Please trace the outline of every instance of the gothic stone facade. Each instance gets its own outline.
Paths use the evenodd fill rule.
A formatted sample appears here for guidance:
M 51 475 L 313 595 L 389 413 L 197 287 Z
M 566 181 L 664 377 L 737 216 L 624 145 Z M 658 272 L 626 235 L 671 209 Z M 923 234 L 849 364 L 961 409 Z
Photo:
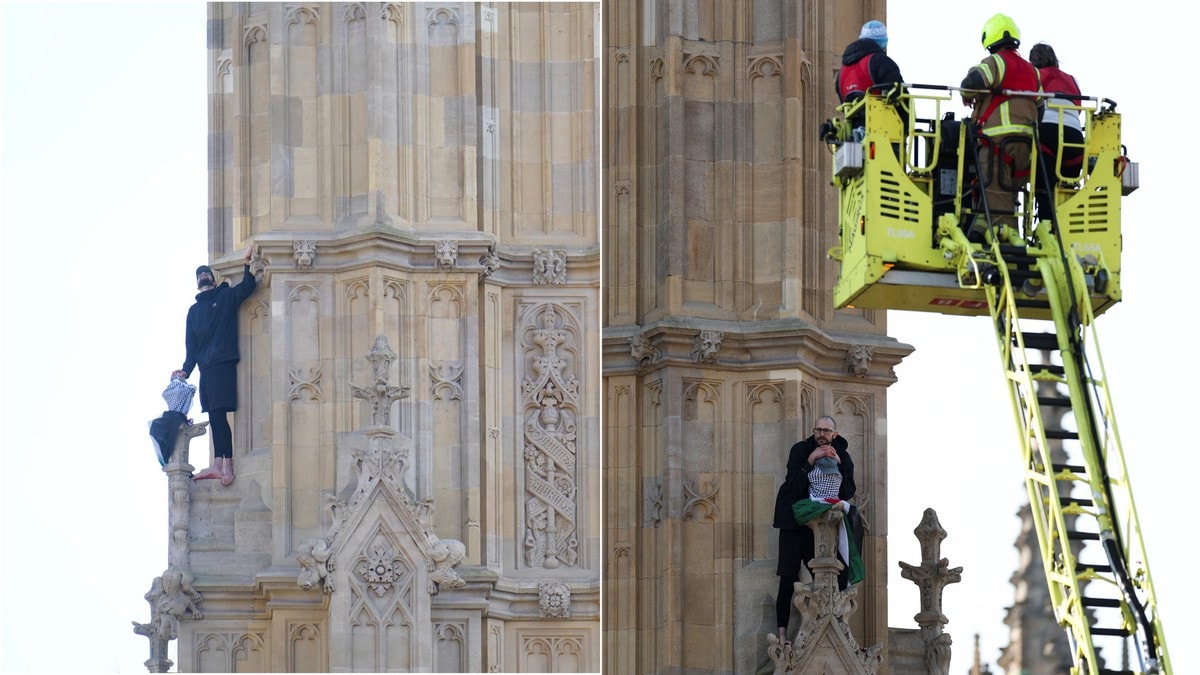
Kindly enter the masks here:
M 151 670 L 166 666 L 165 642 L 177 638 L 180 671 L 597 671 L 600 657 L 600 342 L 598 5 L 589 3 L 214 3 L 209 6 L 210 257 L 220 274 L 238 279 L 241 251 L 252 239 L 261 286 L 242 307 L 238 410 L 234 419 L 236 483 L 190 482 L 186 452 L 165 468 L 171 479 L 171 565 L 150 591 L 154 622 L 137 627 L 152 640 Z M 201 467 L 205 442 L 194 442 L 190 453 Z
M 833 415 L 856 463 L 859 505 L 868 526 L 864 549 L 867 577 L 850 624 L 859 645 L 884 645 L 881 672 L 887 672 L 887 429 L 886 388 L 895 381 L 893 367 L 912 349 L 887 336 L 884 311 L 833 310 L 830 291 L 836 271 L 826 252 L 837 243 L 836 194 L 830 185 L 829 150 L 817 140 L 817 128 L 837 103 L 831 84 L 842 51 L 864 21 L 885 16 L 885 2 L 615 0 L 603 3 L 605 113 L 604 309 L 605 671 L 615 673 L 748 673 L 767 667 L 767 635 L 775 630 L 777 536 L 771 525 L 775 492 L 784 475 L 787 451 L 823 413 Z

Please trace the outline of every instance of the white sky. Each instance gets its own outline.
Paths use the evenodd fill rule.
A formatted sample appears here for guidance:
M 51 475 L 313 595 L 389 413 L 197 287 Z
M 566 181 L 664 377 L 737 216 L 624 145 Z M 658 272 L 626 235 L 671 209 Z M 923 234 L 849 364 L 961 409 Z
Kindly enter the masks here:
M 131 621 L 150 617 L 143 595 L 166 565 L 166 486 L 146 433 L 146 422 L 165 408 L 160 393 L 182 360 L 183 319 L 194 291 L 192 272 L 206 257 L 206 12 L 203 3 L 80 4 L 0 2 L 0 358 L 1 594 L 0 671 L 144 672 L 148 641 L 132 632 Z M 1185 257 L 1199 242 L 1182 200 L 1197 189 L 1189 181 L 1188 105 L 1167 96 L 1188 96 L 1189 83 L 1171 75 L 1188 71 L 1199 11 L 1181 4 L 1166 13 L 1114 2 L 1066 3 L 1014 1 L 995 7 L 966 3 L 933 11 L 919 0 L 891 0 L 888 21 L 891 53 L 910 82 L 954 85 L 983 54 L 978 38 L 983 22 L 997 9 L 1014 17 L 1023 31 L 1023 53 L 1040 39 L 1054 44 L 1064 68 L 1078 77 L 1085 93 L 1117 100 L 1130 157 L 1140 163 L 1142 188 L 1124 201 L 1123 303 L 1099 319 L 1099 329 L 1175 670 L 1200 673 L 1200 657 L 1189 654 L 1186 640 L 1197 630 L 1195 582 L 1187 581 L 1183 537 L 1168 527 L 1182 515 L 1173 509 L 1198 473 L 1197 440 L 1182 423 L 1192 411 L 1198 377 L 1187 314 L 1194 273 Z M 888 333 L 918 349 L 896 370 L 901 381 L 889 390 L 891 626 L 914 626 L 918 590 L 900 577 L 897 561 L 920 562 L 913 530 L 926 507 L 935 507 L 947 532 L 943 553 L 965 578 L 944 592 L 947 629 L 955 638 L 953 673 L 965 673 L 971 662 L 973 633 L 981 633 L 983 658 L 992 664 L 1008 637 L 1003 611 L 1012 603 L 1017 509 L 1024 498 L 1012 413 L 986 320 L 892 312 Z

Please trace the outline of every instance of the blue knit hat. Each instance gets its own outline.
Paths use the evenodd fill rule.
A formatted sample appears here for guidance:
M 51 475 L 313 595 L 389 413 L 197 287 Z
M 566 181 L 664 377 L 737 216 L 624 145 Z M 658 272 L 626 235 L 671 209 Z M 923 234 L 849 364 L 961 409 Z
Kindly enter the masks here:
M 860 39 L 866 38 L 874 40 L 878 44 L 881 49 L 887 49 L 888 39 L 886 26 L 883 22 L 876 20 L 871 20 L 864 24 L 860 32 Z

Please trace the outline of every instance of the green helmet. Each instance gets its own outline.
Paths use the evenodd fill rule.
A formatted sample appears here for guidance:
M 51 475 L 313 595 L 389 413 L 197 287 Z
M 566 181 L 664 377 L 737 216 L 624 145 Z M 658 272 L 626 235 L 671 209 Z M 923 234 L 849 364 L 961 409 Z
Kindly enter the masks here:
M 1010 43 L 1014 46 L 1019 46 L 1020 32 L 1013 19 L 1003 14 L 998 13 L 991 17 L 984 25 L 982 33 L 982 45 L 991 52 L 1000 46 Z

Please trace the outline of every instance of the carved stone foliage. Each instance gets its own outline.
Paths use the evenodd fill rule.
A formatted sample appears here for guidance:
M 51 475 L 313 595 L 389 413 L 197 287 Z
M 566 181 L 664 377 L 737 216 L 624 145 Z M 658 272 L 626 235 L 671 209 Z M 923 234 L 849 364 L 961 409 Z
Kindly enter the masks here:
M 316 253 L 316 242 L 312 240 L 300 240 L 293 243 L 294 252 L 293 257 L 297 268 L 303 270 L 308 270 L 312 268 Z
M 873 350 L 870 346 L 864 345 L 853 345 L 848 350 L 845 359 L 845 369 L 847 373 L 856 377 L 864 377 L 868 374 L 873 355 Z
M 650 478 L 644 485 L 644 498 L 643 527 L 657 527 L 662 523 L 666 509 L 663 486 L 661 478 Z
M 435 257 L 438 269 L 449 270 L 456 267 L 459 250 L 457 242 L 450 240 L 441 240 L 436 243 L 435 248 Z
M 541 304 L 525 312 L 521 346 L 524 367 L 521 404 L 524 423 L 523 471 L 525 479 L 525 561 L 531 567 L 555 568 L 562 564 L 575 566 L 577 553 L 576 523 L 577 479 L 576 417 L 579 411 L 579 383 L 575 374 L 579 353 L 579 329 L 566 308 L 553 304 Z
M 701 330 L 695 340 L 691 354 L 693 360 L 698 363 L 712 364 L 717 362 L 721 344 L 724 335 L 722 331 L 706 330 Z
M 531 252 L 533 256 L 533 270 L 532 283 L 536 285 L 562 285 L 566 283 L 567 265 L 567 256 L 565 250 L 535 249 Z
M 567 584 L 557 581 L 543 583 L 539 585 L 539 605 L 540 615 L 544 618 L 570 618 L 571 589 Z

